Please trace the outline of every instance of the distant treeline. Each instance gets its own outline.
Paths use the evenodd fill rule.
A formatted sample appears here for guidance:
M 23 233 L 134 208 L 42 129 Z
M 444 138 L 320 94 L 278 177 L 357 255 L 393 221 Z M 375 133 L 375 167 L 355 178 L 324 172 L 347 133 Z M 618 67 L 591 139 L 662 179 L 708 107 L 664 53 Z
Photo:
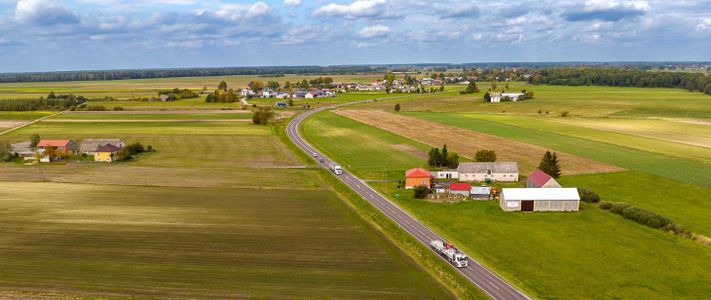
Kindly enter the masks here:
M 566 85 L 573 86 L 579 86 L 584 85 L 630 87 L 649 87 L 672 88 L 682 88 L 691 91 L 699 91 L 711 95 L 711 77 L 700 73 L 668 72 L 653 72 L 638 70 L 632 70 L 613 68 L 555 68 L 549 69 L 538 70 L 535 75 L 529 77 L 528 82 L 534 84 Z
M 71 71 L 63 72 L 21 73 L 10 73 L 0 74 L 0 82 L 8 83 L 11 82 L 39 82 L 62 81 L 81 81 L 104 80 L 136 79 L 153 78 L 188 77 L 221 76 L 232 75 L 283 76 L 283 74 L 347 74 L 381 72 L 385 70 L 385 67 L 377 66 L 266 66 L 264 67 L 244 67 L 208 68 L 162 69 L 126 70 Z

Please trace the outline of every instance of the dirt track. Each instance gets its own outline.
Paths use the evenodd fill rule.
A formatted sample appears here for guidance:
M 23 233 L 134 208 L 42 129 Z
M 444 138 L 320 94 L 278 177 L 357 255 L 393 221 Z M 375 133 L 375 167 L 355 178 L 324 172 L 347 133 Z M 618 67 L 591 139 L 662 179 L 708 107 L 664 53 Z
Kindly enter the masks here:
M 28 122 L 26 121 L 0 121 L 0 128 L 9 128 L 19 126 L 24 124 Z
M 538 165 L 543 155 L 547 149 L 543 147 L 519 142 L 464 129 L 448 126 L 425 120 L 378 110 L 353 110 L 343 109 L 334 112 L 352 119 L 432 146 L 439 147 L 446 143 L 450 150 L 456 152 L 462 156 L 472 159 L 478 149 L 494 149 L 498 156 L 498 161 L 517 161 L 522 174 L 527 174 L 533 171 Z M 563 174 L 567 175 L 593 173 L 602 173 L 622 170 L 621 168 L 573 155 L 557 151 Z
M 123 114 L 127 115 L 136 114 L 248 114 L 252 112 L 248 110 L 157 110 L 153 111 L 129 110 L 125 110 L 123 111 L 69 111 L 65 113 L 66 115 L 77 114 L 102 114 L 119 115 Z

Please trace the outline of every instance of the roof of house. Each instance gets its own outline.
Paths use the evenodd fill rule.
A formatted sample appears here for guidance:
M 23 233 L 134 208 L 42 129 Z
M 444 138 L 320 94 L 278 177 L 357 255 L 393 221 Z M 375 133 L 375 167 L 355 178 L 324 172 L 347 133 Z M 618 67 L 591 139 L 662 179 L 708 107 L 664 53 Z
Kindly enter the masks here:
M 101 145 L 97 147 L 95 152 L 115 152 L 121 150 L 122 148 L 111 144 L 107 144 L 105 145 Z
M 408 178 L 428 178 L 432 177 L 432 176 L 429 171 L 418 167 L 405 171 L 405 177 Z
M 84 139 L 81 144 L 80 147 L 80 151 L 83 152 L 90 152 L 95 151 L 97 147 L 101 145 L 112 144 L 121 147 L 125 145 L 125 143 L 120 139 Z
M 570 201 L 572 200 L 579 201 L 580 197 L 577 188 L 546 188 L 542 189 L 536 188 L 504 188 L 502 191 L 502 198 L 508 201 L 513 200 L 513 201 L 520 200 L 540 200 L 563 201 Z
M 535 186 L 540 187 L 546 184 L 552 177 L 546 173 L 539 169 L 536 169 L 533 173 L 529 175 L 527 180 Z
M 60 147 L 66 146 L 72 141 L 68 140 L 41 140 L 38 144 L 37 146 L 40 147 L 47 147 L 49 146 Z
M 485 186 L 484 187 L 480 186 L 475 186 L 471 187 L 471 194 L 480 195 L 487 195 L 491 194 L 491 187 Z
M 29 142 L 24 142 L 16 143 L 11 145 L 12 151 L 16 153 L 31 152 L 32 152 L 31 146 L 31 142 L 27 141 Z
M 471 189 L 471 184 L 469 183 L 452 183 L 450 187 L 450 190 L 457 191 L 470 191 Z
M 492 173 L 518 173 L 518 167 L 516 162 L 468 162 L 464 163 L 460 163 L 457 170 L 461 173 L 486 173 L 490 169 Z

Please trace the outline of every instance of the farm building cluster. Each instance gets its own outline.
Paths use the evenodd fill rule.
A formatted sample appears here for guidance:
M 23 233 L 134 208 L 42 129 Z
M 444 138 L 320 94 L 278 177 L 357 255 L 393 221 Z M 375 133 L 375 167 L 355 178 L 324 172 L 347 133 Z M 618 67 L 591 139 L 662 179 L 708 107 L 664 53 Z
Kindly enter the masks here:
M 405 189 L 413 189 L 419 186 L 427 187 L 433 193 L 429 196 L 435 199 L 446 198 L 453 198 L 457 199 L 468 198 L 476 200 L 498 200 L 502 210 L 507 211 L 579 211 L 580 197 L 577 188 L 563 188 L 553 177 L 538 169 L 528 176 L 526 188 L 503 188 L 499 190 L 490 184 L 495 183 L 514 183 L 519 181 L 519 170 L 516 162 L 467 162 L 460 163 L 457 169 L 431 171 L 417 167 L 406 171 L 404 185 Z
M 93 160 L 97 162 L 113 162 L 121 159 L 121 153 L 126 148 L 126 144 L 120 139 L 84 139 L 79 145 L 71 140 L 41 140 L 33 148 L 31 142 L 23 142 L 12 144 L 12 150 L 14 154 L 27 161 L 34 160 L 44 163 L 59 161 L 71 156 L 78 155 L 89 157 L 93 157 Z

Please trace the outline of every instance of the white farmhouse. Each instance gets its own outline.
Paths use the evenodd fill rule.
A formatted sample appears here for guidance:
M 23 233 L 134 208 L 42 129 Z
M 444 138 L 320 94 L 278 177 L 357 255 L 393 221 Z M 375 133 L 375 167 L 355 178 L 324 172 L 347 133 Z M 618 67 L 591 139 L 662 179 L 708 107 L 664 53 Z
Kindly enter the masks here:
M 492 182 L 496 181 L 503 182 L 514 182 L 518 181 L 519 175 L 518 167 L 516 162 L 468 162 L 466 163 L 460 163 L 457 170 L 459 175 L 458 178 L 461 181 L 487 181 Z

